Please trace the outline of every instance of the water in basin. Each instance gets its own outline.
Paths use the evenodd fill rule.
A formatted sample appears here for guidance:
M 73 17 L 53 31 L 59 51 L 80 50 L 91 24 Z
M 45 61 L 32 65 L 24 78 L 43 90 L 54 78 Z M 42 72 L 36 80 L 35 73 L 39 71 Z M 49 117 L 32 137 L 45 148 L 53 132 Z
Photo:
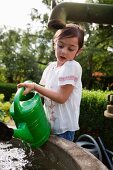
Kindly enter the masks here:
M 40 149 L 31 150 L 31 148 L 22 143 L 20 140 L 14 139 L 9 142 L 5 143 L 0 142 L 0 170 L 67 170 L 66 167 L 59 162 L 56 161 L 55 157 L 48 158 L 40 147 Z

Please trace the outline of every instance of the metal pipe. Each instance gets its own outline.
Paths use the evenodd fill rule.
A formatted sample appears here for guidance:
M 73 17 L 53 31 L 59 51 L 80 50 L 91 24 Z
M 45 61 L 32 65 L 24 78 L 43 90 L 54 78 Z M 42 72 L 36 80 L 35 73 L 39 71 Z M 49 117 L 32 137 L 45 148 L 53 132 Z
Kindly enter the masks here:
M 113 24 L 113 5 L 103 4 L 85 3 L 66 2 L 65 2 L 63 2 L 59 4 L 55 6 L 56 5 L 52 5 L 52 9 L 53 8 L 51 12 L 48 24 L 48 28 L 57 29 L 65 27 L 66 23 L 69 21 L 73 21 L 77 23 L 80 22 L 98 23 L 99 24 Z M 55 1 L 53 0 L 52 3 L 55 4 Z

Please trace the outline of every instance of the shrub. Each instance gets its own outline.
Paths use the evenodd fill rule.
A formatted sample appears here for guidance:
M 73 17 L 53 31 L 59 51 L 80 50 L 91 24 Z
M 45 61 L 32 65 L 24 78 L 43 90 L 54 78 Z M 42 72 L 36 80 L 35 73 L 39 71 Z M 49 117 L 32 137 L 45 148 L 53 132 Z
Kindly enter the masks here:
M 7 123 L 10 119 L 9 111 L 11 104 L 11 103 L 7 101 L 6 103 L 4 100 L 4 96 L 5 98 L 4 94 L 0 94 L 0 121 Z
M 5 96 L 4 100 L 7 101 L 9 101 L 12 95 L 13 92 L 14 94 L 17 90 L 17 85 L 16 84 L 6 83 L 0 83 L 0 93 L 4 94 Z
M 113 139 L 113 128 L 112 123 L 113 125 L 113 120 L 105 117 L 104 114 L 104 110 L 105 112 L 108 103 L 107 99 L 107 95 L 113 93 L 109 91 L 104 91 L 106 92 L 99 90 L 95 91 L 93 90 L 91 91 L 87 90 L 83 90 L 83 92 L 80 109 L 80 130 L 77 132 L 77 136 L 84 134 L 88 134 L 96 138 L 99 136 L 103 139 L 104 143 L 110 148 L 113 148 L 112 140 L 110 139 Z

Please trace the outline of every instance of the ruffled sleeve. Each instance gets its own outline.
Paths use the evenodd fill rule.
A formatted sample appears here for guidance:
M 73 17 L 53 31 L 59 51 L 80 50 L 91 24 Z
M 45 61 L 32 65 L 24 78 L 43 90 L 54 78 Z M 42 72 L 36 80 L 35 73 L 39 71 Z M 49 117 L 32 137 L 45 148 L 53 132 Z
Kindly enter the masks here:
M 61 68 L 59 72 L 58 80 L 58 84 L 59 86 L 69 84 L 73 84 L 71 85 L 76 86 L 77 80 L 78 82 L 81 78 L 82 73 L 82 69 L 79 63 L 73 60 L 74 61 L 67 61 Z

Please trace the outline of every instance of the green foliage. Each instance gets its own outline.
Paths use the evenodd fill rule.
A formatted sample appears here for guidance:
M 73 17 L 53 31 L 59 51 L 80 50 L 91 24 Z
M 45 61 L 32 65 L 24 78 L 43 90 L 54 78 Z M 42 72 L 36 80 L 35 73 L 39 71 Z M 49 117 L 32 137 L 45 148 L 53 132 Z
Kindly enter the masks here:
M 91 91 L 87 90 L 83 90 L 83 92 L 80 109 L 80 130 L 78 133 L 78 135 L 83 134 L 87 134 L 91 135 L 95 138 L 99 136 L 103 138 L 103 139 L 107 146 L 108 144 L 108 148 L 113 146 L 112 142 L 110 142 L 110 137 L 112 140 L 113 136 L 112 133 L 113 131 L 112 120 L 109 119 L 104 116 L 104 112 L 106 109 L 108 103 L 107 98 L 108 94 L 110 94 L 113 92 L 106 91 L 104 92 L 100 90 L 95 91 L 93 90 Z
M 17 90 L 17 85 L 16 84 L 6 83 L 0 83 L 0 93 L 4 94 L 5 95 L 4 99 L 5 101 L 9 101 L 12 95 L 13 92 L 14 94 Z
M 94 128 L 98 128 L 97 126 L 99 125 L 100 119 L 101 118 L 103 117 L 103 114 L 106 107 L 107 102 L 106 98 L 107 92 L 104 92 L 99 90 L 95 91 L 93 90 L 91 91 L 87 90 L 83 90 L 83 94 L 81 104 L 81 119 L 82 121 L 82 116 L 84 117 L 83 120 L 86 120 L 86 124 L 87 124 L 87 120 L 89 120 L 89 130 L 90 128 L 90 127 L 96 129 Z M 97 125 L 96 127 L 95 125 L 94 120 L 96 119 Z
M 1 33 L 3 35 L 1 41 L 1 48 L 0 55 L 2 60 L 2 66 L 1 75 L 3 74 L 3 71 L 2 71 L 4 68 L 4 77 L 6 77 L 7 82 L 13 83 L 16 82 L 20 82 L 28 79 L 35 80 L 39 81 L 41 72 L 43 72 L 39 69 L 38 68 L 38 62 L 36 57 L 37 53 L 36 49 L 33 47 L 36 47 L 37 40 L 37 36 L 33 34 L 30 33 L 29 30 L 21 32 L 19 30 L 18 32 L 11 30 L 9 30 L 9 31 Z M 3 81 L 3 76 L 0 78 L 2 78 L 1 81 Z
M 112 76 L 113 74 L 113 66 L 112 68 L 113 62 L 113 45 L 112 47 L 113 41 L 113 30 L 111 25 L 106 25 L 108 26 L 102 25 L 96 25 L 94 26 L 90 24 L 86 23 L 84 26 L 86 29 L 87 35 L 88 37 L 86 42 L 85 43 L 83 51 L 77 59 L 80 63 L 82 65 L 83 71 L 82 81 L 83 83 L 83 87 L 85 87 L 88 89 L 96 88 L 92 85 L 94 85 L 93 73 L 98 72 L 100 72 L 106 75 L 106 77 L 108 76 Z M 108 85 L 107 83 L 106 88 L 107 90 Z M 98 83 L 100 83 L 99 81 Z M 113 81 L 112 82 L 113 84 Z
M 92 78 L 92 83 L 93 81 L 92 85 L 92 89 L 93 87 L 96 91 L 98 89 L 105 90 L 113 90 L 113 76 L 112 75 L 110 76 L 97 76 Z
M 4 121 L 5 112 L 3 112 L 0 108 L 0 121 L 4 122 L 2 121 Z M 1 105 L 1 104 L 0 103 L 0 105 Z
M 54 53 L 52 47 L 52 39 L 54 34 L 54 30 L 49 30 L 47 26 L 50 8 L 51 0 L 43 0 L 42 2 L 46 5 L 47 9 L 44 14 L 40 14 L 37 9 L 32 9 L 30 16 L 33 23 L 28 25 L 27 29 L 23 31 L 19 29 L 20 30 L 14 30 L 0 29 L 0 82 L 17 83 L 22 82 L 29 79 L 33 81 L 39 82 L 40 78 L 45 67 L 50 61 L 54 61 L 55 59 Z M 81 23 L 84 27 L 86 36 L 85 41 L 83 53 L 82 53 L 76 58 L 81 64 L 83 69 L 83 73 L 82 80 L 84 88 L 90 89 L 94 88 L 95 89 L 100 88 L 105 86 L 105 84 L 101 86 L 101 82 L 97 81 L 98 80 L 93 79 L 92 74 L 96 72 L 100 72 L 105 73 L 106 77 L 113 75 L 113 66 L 112 68 L 113 62 L 113 27 L 110 25 L 102 25 L 87 23 Z M 112 0 L 88 0 L 88 2 L 96 3 L 100 3 L 113 4 Z M 36 30 L 33 30 L 32 24 L 35 24 Z M 57 3 L 63 2 L 62 0 L 58 0 Z M 105 89 L 111 85 L 107 84 Z M 113 81 L 110 81 L 112 85 Z
M 111 0 L 86 0 L 86 2 L 90 3 L 94 3 L 107 4 L 113 4 L 113 1 Z
M 4 66 L 0 66 L 0 81 L 2 82 L 6 82 L 7 80 L 5 76 L 5 72 L 6 70 Z
M 107 4 L 113 4 L 113 1 L 111 0 L 97 0 L 100 2 L 98 3 Z
M 11 105 L 11 103 L 9 102 L 5 102 L 4 100 L 4 96 L 5 98 L 4 94 L 0 94 L 0 121 L 7 123 L 10 119 L 9 110 L 9 109 Z

